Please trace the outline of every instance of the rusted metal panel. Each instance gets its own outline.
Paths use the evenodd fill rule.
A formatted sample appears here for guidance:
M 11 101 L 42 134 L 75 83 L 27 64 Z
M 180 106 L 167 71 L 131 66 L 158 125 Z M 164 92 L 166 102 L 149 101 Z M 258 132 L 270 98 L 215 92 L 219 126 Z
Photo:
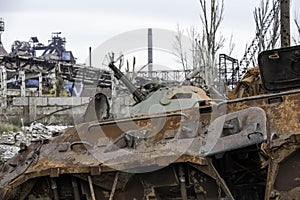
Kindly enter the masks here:
M 249 108 L 255 105 L 260 105 L 258 106 L 265 110 L 267 117 L 267 121 L 269 128 L 269 139 L 273 133 L 279 135 L 280 138 L 284 135 L 300 133 L 299 117 L 300 115 L 300 90 L 295 90 L 293 91 L 285 92 L 267 95 L 258 96 L 254 97 L 241 99 L 230 101 L 226 104 L 220 106 L 228 108 L 228 112 Z
M 258 105 L 265 110 L 267 118 L 268 130 L 268 139 L 262 148 L 266 155 L 271 160 L 269 161 L 268 174 L 266 184 L 265 199 L 292 199 L 298 195 L 299 195 L 299 185 L 293 185 L 293 189 L 287 191 L 277 190 L 276 185 L 282 184 L 286 186 L 288 180 L 279 178 L 283 176 L 287 177 L 283 174 L 290 172 L 296 176 L 296 174 L 292 173 L 294 164 L 284 164 L 286 159 L 295 151 L 299 151 L 300 145 L 300 127 L 299 123 L 300 115 L 300 90 L 293 90 L 291 91 L 252 97 L 230 101 L 225 105 L 221 105 L 227 107 L 229 112 L 236 110 L 245 109 L 253 106 L 254 105 Z M 294 161 L 298 163 L 298 158 Z M 294 182 L 289 181 L 290 185 Z
M 300 88 L 300 46 L 294 46 L 290 47 L 265 51 L 259 54 L 258 61 L 261 74 L 262 81 L 264 88 L 270 91 L 276 91 L 287 90 L 296 88 Z
M 215 119 L 209 126 L 205 145 L 201 146 L 201 156 L 209 156 L 245 147 L 261 143 L 267 139 L 266 124 L 266 115 L 263 109 L 255 107 L 253 107 L 223 115 Z

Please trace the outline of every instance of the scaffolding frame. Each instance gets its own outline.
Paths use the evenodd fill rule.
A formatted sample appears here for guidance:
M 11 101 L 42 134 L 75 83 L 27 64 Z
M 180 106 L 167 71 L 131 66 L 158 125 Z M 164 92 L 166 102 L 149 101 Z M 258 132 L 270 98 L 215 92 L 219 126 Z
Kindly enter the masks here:
M 219 57 L 219 69 L 218 73 L 219 83 L 219 88 L 225 88 L 230 91 L 235 87 L 238 81 L 239 79 L 240 81 L 241 76 L 239 68 L 239 64 L 238 60 L 229 56 L 225 54 L 220 54 Z

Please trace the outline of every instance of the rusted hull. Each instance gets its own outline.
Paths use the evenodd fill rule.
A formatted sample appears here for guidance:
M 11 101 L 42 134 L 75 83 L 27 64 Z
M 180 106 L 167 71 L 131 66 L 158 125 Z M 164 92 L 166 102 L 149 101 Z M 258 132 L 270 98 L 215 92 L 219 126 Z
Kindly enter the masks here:
M 25 151 L 20 153 L 2 168 L 0 186 L 2 199 L 133 199 L 188 199 L 195 198 L 218 199 L 222 198 L 250 200 L 259 199 L 299 199 L 300 178 L 299 167 L 300 127 L 299 123 L 300 109 L 300 90 L 292 91 L 233 100 L 218 104 L 210 109 L 203 107 L 177 112 L 171 112 L 163 116 L 137 116 L 130 119 L 121 119 L 87 123 L 67 130 L 52 141 L 37 141 Z M 265 112 L 266 127 L 264 131 L 267 137 L 263 142 L 235 149 L 236 142 L 232 141 L 229 151 L 214 153 L 208 156 L 202 155 L 200 149 L 205 144 L 210 124 L 219 117 L 235 112 L 239 116 L 245 116 L 241 111 L 255 107 Z M 133 130 L 147 134 L 146 139 L 136 138 L 134 134 L 124 139 L 123 134 Z M 220 136 L 218 145 L 222 145 L 223 139 L 229 135 Z M 197 127 L 193 126 L 197 121 Z
M 267 130 L 268 137 L 267 141 L 260 146 L 261 152 L 265 160 L 263 163 L 268 164 L 266 173 L 265 190 L 265 199 L 300 199 L 299 189 L 300 190 L 299 172 L 296 168 L 299 166 L 300 158 L 299 150 L 300 146 L 300 125 L 299 121 L 300 117 L 300 90 L 295 90 L 281 93 L 250 97 L 242 99 L 237 99 L 229 102 L 225 105 L 221 105 L 228 107 L 229 112 L 256 106 L 256 105 L 265 110 L 267 116 L 268 132 Z

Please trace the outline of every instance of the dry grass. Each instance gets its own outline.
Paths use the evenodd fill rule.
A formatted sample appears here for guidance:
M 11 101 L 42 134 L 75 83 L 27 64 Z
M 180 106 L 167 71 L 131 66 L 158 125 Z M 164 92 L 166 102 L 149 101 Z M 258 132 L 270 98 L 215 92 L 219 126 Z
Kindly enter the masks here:
M 16 132 L 20 131 L 20 128 L 19 127 L 12 124 L 7 123 L 3 122 L 0 122 L 0 134 L 4 132 Z

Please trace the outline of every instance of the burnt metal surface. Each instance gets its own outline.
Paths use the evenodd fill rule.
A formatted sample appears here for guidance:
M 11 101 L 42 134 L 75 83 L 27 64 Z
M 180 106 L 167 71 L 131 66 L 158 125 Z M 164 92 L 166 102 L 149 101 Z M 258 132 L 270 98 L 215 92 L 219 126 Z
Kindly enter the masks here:
M 299 161 L 300 155 L 300 149 L 298 149 L 286 158 L 280 163 L 279 171 L 276 178 L 274 188 L 281 191 L 288 191 L 296 187 L 300 187 L 300 169 L 299 171 L 300 165 L 300 159 Z
M 299 141 L 300 131 L 299 121 L 300 113 L 300 90 L 293 90 L 284 92 L 238 99 L 230 101 L 219 107 L 220 111 L 225 109 L 220 108 L 226 106 L 229 110 L 236 110 L 245 109 L 253 106 L 254 105 L 259 105 L 266 112 L 267 120 L 267 141 L 260 146 L 261 151 L 258 158 L 260 165 L 259 169 L 268 167 L 263 176 L 266 176 L 265 185 L 264 199 L 297 199 L 299 196 L 299 185 L 296 184 L 298 179 L 297 173 L 293 173 L 294 167 L 297 163 L 299 159 L 299 155 L 297 158 L 289 160 L 289 156 L 295 151 L 299 151 L 300 145 Z M 279 177 L 285 177 L 285 175 L 292 172 L 294 180 L 287 183 L 287 179 Z M 292 185 L 291 189 L 285 192 L 282 187 L 278 189 L 275 187 L 281 185 L 286 185 L 285 187 Z M 286 163 L 292 163 L 291 165 Z
M 219 117 L 214 120 L 209 126 L 205 145 L 201 147 L 201 156 L 209 156 L 237 149 L 239 149 L 256 144 L 261 143 L 267 139 L 266 130 L 266 115 L 263 109 L 254 107 L 231 113 Z
M 51 140 L 42 140 L 36 141 L 3 165 L 0 169 L 0 199 L 105 199 L 109 200 L 138 199 L 212 199 L 225 199 L 258 200 L 299 199 L 300 186 L 299 182 L 300 118 L 300 90 L 284 88 L 285 91 L 264 94 L 252 92 L 250 97 L 219 101 L 210 99 L 199 90 L 194 87 L 180 87 L 146 92 L 145 99 L 137 99 L 137 103 L 133 107 L 134 114 L 124 118 L 97 120 L 83 123 L 65 130 Z M 160 109 L 147 113 L 139 112 L 156 104 L 161 108 L 168 107 L 166 112 Z M 165 98 L 150 98 L 158 94 Z M 181 108 L 175 107 L 183 103 Z M 191 106 L 187 102 L 194 102 Z M 291 87 L 296 88 L 297 84 Z
M 267 90 L 274 91 L 278 91 L 290 89 L 299 88 L 300 86 L 300 46 L 293 46 L 295 47 L 290 47 L 265 51 L 259 54 L 258 59 L 261 74 L 263 85 Z

